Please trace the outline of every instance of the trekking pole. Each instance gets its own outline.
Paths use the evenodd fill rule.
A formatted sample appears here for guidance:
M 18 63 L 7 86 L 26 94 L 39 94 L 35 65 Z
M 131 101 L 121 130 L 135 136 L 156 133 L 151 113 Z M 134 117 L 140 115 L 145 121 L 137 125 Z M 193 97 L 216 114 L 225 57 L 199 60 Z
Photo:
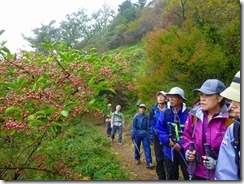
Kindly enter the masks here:
M 136 144 L 134 139 L 132 139 L 133 143 L 137 150 L 141 158 L 141 156 L 140 151 L 137 145 L 138 144 Z
M 188 173 L 189 175 L 189 180 L 192 180 L 193 175 L 194 171 L 194 161 L 189 161 Z M 195 143 L 191 142 L 189 144 L 189 151 L 192 151 L 190 152 L 194 151 L 194 144 Z
M 210 144 L 208 143 L 204 143 L 205 155 L 208 157 L 210 157 Z M 208 169 L 206 169 L 206 179 L 209 180 L 210 180 L 210 170 Z

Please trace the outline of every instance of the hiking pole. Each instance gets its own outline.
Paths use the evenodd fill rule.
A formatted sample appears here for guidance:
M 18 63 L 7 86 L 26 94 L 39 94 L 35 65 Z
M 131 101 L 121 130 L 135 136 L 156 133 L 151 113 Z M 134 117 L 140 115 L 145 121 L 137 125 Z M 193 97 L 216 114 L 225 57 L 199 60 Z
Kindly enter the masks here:
M 188 172 L 189 176 L 189 180 L 192 180 L 193 175 L 194 171 L 194 161 L 190 161 L 189 163 Z M 192 151 L 190 152 L 194 151 L 194 144 L 195 143 L 191 142 L 189 144 L 189 151 Z
M 210 144 L 208 143 L 204 143 L 205 155 L 208 157 L 210 157 Z M 208 169 L 206 169 L 206 179 L 209 180 L 210 180 L 210 170 Z
M 136 144 L 134 139 L 132 139 L 133 143 L 137 150 L 141 158 L 141 156 L 140 151 L 137 145 L 138 144 Z

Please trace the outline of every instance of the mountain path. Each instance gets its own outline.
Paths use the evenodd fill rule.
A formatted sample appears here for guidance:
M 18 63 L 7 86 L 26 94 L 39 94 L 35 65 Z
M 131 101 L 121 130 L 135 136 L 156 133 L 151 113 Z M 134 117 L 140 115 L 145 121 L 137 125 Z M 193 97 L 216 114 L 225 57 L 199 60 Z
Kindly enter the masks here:
M 123 135 L 122 141 L 122 145 L 117 145 L 118 134 L 116 133 L 114 141 L 114 143 L 111 142 L 111 148 L 115 153 L 121 164 L 123 168 L 127 170 L 131 175 L 130 181 L 131 180 L 139 180 L 143 181 L 150 180 L 158 180 L 157 173 L 156 175 L 155 167 L 151 169 L 146 168 L 146 165 L 145 156 L 143 152 L 143 147 L 141 147 L 141 162 L 140 166 L 135 164 L 134 155 L 134 147 L 132 142 L 130 138 L 130 128 L 126 126 L 124 127 L 122 137 Z M 111 138 L 106 136 L 106 123 L 105 125 L 102 121 L 96 120 L 92 120 L 94 121 L 93 123 L 100 133 L 101 133 L 108 138 L 107 139 L 111 140 Z M 156 165 L 153 147 L 151 146 L 152 151 L 151 151 L 153 159 L 153 165 Z

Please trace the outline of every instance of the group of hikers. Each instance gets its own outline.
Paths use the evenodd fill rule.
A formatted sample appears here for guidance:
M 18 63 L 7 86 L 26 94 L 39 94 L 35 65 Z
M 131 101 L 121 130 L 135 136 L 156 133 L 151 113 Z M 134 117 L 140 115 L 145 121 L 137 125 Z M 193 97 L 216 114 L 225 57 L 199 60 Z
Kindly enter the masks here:
M 204 82 L 201 87 L 192 91 L 200 94 L 200 100 L 191 108 L 186 106 L 186 100 L 184 90 L 179 87 L 174 87 L 168 92 L 160 91 L 156 93 L 157 102 L 151 107 L 149 116 L 146 112 L 147 108 L 145 104 L 138 105 L 138 113 L 132 118 L 131 131 L 131 136 L 134 146 L 134 158 L 137 165 L 141 163 L 140 147 L 143 146 L 146 163 L 147 168 L 153 168 L 151 150 L 151 145 L 153 145 L 156 159 L 156 172 L 159 180 L 179 180 L 179 168 L 185 180 L 240 180 L 240 71 L 237 72 L 228 88 L 219 79 L 209 79 Z M 125 122 L 123 114 L 121 111 L 121 106 L 116 106 L 116 110 L 113 112 L 110 103 L 109 106 L 110 114 L 105 118 L 107 123 L 107 135 L 111 137 L 113 143 L 117 129 L 118 131 L 118 144 L 122 146 L 122 130 Z

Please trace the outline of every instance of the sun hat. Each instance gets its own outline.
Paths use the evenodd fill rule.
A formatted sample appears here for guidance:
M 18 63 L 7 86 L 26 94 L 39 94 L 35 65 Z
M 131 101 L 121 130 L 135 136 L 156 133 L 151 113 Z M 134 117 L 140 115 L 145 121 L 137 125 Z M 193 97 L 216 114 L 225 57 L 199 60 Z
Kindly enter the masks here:
M 162 91 L 158 91 L 156 94 L 157 97 L 160 93 L 161 94 L 166 97 L 167 97 L 166 94 L 166 92 Z
M 202 85 L 201 88 L 195 89 L 194 88 L 193 92 L 201 92 L 207 95 L 218 94 L 219 94 L 225 90 L 226 88 L 226 87 L 220 80 L 216 79 L 210 79 L 206 80 Z
M 146 109 L 146 105 L 145 104 L 141 104 L 140 103 L 139 108 L 143 108 L 142 107 Z
M 222 96 L 233 101 L 241 102 L 240 101 L 240 71 L 238 71 L 232 81 L 229 87 L 227 88 L 221 93 L 219 94 Z
M 184 101 L 188 101 L 187 100 L 184 96 L 184 90 L 178 87 L 173 87 L 167 94 L 166 92 L 167 97 L 169 95 L 173 95 L 173 94 L 181 96 L 184 100 Z

